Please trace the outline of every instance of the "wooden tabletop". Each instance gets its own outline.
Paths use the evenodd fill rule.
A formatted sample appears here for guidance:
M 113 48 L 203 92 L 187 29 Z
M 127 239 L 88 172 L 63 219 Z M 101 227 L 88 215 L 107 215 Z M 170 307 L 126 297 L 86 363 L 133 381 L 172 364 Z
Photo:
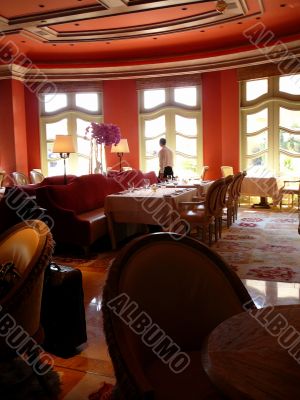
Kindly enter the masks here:
M 300 306 L 287 306 L 269 307 L 251 312 L 243 312 L 223 322 L 211 333 L 203 350 L 203 365 L 206 372 L 212 381 L 229 399 L 284 400 L 300 399 Z

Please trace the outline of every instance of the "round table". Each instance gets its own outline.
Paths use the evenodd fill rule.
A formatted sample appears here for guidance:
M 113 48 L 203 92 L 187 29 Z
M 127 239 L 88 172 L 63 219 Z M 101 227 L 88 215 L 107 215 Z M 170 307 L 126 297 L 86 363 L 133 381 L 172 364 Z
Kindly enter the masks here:
M 288 306 L 268 307 L 250 312 L 246 312 L 233 316 L 216 327 L 209 337 L 203 351 L 202 358 L 204 369 L 214 384 L 230 399 L 237 399 L 276 400 L 274 399 L 290 400 L 300 398 L 300 306 Z

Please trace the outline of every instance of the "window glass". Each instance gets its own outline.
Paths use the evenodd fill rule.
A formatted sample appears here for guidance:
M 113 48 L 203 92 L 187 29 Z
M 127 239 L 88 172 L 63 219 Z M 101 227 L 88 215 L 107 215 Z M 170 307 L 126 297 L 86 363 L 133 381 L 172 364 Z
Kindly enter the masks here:
M 197 173 L 197 160 L 194 158 L 187 158 L 181 155 L 177 154 L 176 155 L 175 159 L 176 165 L 176 175 L 182 178 L 186 178 L 195 176 Z
M 145 90 L 144 93 L 144 108 L 146 109 L 150 109 L 162 104 L 165 103 L 166 99 L 166 94 L 165 89 L 159 89 L 157 90 Z
M 151 140 L 146 140 L 145 144 L 146 146 L 146 157 L 157 157 L 158 153 L 158 152 L 160 149 L 159 143 L 159 139 L 165 137 L 164 135 L 163 135 L 159 137 Z
M 247 139 L 247 153 L 248 155 L 252 155 L 262 151 L 266 150 L 268 146 L 268 132 L 266 131 L 254 136 L 248 136 Z
M 300 158 L 292 157 L 282 153 L 280 155 L 280 174 L 289 177 L 298 177 L 299 179 L 300 163 Z
M 56 135 L 68 135 L 67 118 L 65 118 L 57 122 L 51 123 L 47 123 L 46 126 L 46 139 L 49 140 L 55 140 Z
M 267 127 L 268 125 L 268 109 L 266 108 L 256 113 L 250 114 L 247 115 L 247 132 L 249 133 L 253 133 Z
M 259 97 L 268 92 L 268 80 L 266 79 L 262 79 L 258 80 L 255 80 L 246 82 L 246 100 L 249 101 L 253 100 Z
M 153 158 L 155 159 L 146 159 L 145 168 L 146 171 L 154 171 L 158 173 L 159 167 L 159 163 L 157 158 Z
M 154 119 L 148 120 L 145 121 L 145 137 L 147 138 L 156 137 L 166 131 L 166 120 L 165 115 L 163 115 L 159 117 Z
M 280 126 L 283 127 L 293 130 L 299 130 L 300 132 L 300 110 L 291 110 L 286 108 L 280 107 Z
M 89 111 L 94 112 L 98 111 L 99 107 L 98 93 L 79 93 L 75 95 L 75 100 L 76 106 L 85 109 Z
M 185 87 L 183 88 L 175 88 L 174 91 L 174 98 L 175 102 L 183 104 L 189 106 L 196 106 L 197 104 L 197 91 L 196 87 Z
M 61 109 L 66 107 L 67 105 L 67 95 L 65 94 L 48 94 L 44 96 L 44 106 L 45 112 L 53 112 Z
M 183 117 L 179 115 L 175 115 L 175 120 L 176 132 L 178 132 L 184 134 L 188 136 L 197 136 L 197 123 L 196 118 L 189 118 Z
M 183 136 L 179 135 L 176 135 L 176 151 L 179 152 L 183 153 L 189 156 L 196 156 L 197 154 L 197 142 L 196 138 L 187 138 Z
M 280 130 L 280 149 L 285 150 L 292 153 L 296 153 L 300 154 L 300 135 L 298 135 L 292 134 L 283 130 Z
M 294 95 L 300 95 L 300 74 L 294 74 L 296 75 L 283 76 L 279 78 L 279 87 L 280 91 Z
M 267 154 L 262 154 L 262 155 L 247 160 L 247 167 L 248 175 L 251 176 L 265 176 L 265 171 L 267 168 Z

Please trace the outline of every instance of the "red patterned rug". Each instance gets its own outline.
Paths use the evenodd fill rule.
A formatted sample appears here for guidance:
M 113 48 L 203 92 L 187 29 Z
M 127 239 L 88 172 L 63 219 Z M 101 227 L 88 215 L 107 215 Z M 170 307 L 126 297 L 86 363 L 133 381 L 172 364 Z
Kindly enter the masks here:
M 300 282 L 300 236 L 298 233 L 298 216 L 296 212 L 281 212 L 278 210 L 265 210 L 239 209 L 239 219 L 229 228 L 225 230 L 221 239 L 211 247 L 226 260 L 241 279 L 250 279 L 271 281 L 294 282 Z

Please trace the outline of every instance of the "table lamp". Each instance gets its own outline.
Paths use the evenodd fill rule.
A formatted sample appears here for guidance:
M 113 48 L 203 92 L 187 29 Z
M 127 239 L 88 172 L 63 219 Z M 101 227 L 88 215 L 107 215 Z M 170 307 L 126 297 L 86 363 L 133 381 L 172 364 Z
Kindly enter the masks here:
M 116 145 L 112 145 L 111 148 L 111 152 L 113 153 L 117 153 L 117 155 L 120 159 L 119 165 L 120 163 L 119 169 L 121 173 L 121 169 L 122 159 L 124 153 L 130 153 L 128 144 L 127 139 L 121 139 L 119 143 Z
M 67 182 L 66 171 L 66 159 L 69 158 L 70 153 L 76 153 L 74 144 L 73 137 L 69 135 L 56 135 L 56 137 L 54 143 L 52 152 L 55 153 L 59 153 L 61 158 L 64 160 L 64 184 L 68 183 Z

